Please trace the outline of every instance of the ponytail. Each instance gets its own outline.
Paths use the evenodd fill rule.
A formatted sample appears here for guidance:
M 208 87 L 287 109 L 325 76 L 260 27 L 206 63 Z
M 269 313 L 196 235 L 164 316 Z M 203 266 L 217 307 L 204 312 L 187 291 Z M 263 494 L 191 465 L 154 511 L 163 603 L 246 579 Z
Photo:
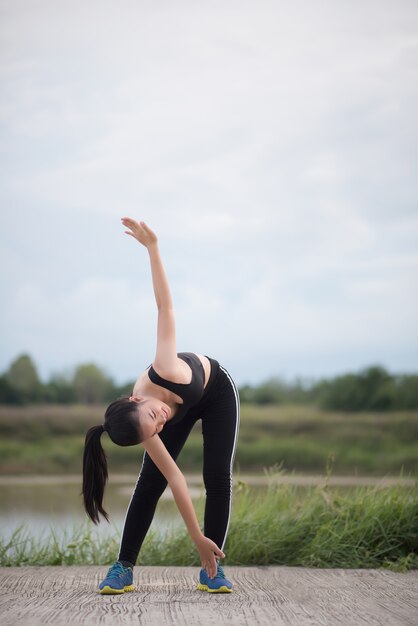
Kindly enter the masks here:
M 102 447 L 100 440 L 101 435 L 104 431 L 104 427 L 101 425 L 92 427 L 86 432 L 83 460 L 83 479 L 82 492 L 86 513 L 95 524 L 100 523 L 99 513 L 109 522 L 108 514 L 102 507 L 104 490 L 108 476 L 106 455 Z
M 93 426 L 86 432 L 83 460 L 83 479 L 82 492 L 86 513 L 96 525 L 100 522 L 100 514 L 109 522 L 108 515 L 102 505 L 104 491 L 108 476 L 106 456 L 100 442 L 101 434 L 106 431 L 113 443 L 122 446 L 136 445 L 142 441 L 142 432 L 140 427 L 137 404 L 126 397 L 116 400 L 109 405 L 105 413 L 104 425 Z

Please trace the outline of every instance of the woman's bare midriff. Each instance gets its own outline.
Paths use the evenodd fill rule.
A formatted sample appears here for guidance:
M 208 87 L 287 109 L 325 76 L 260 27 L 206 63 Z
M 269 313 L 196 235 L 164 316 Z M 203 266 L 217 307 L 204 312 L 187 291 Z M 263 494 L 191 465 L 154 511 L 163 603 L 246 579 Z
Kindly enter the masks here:
M 183 404 L 182 398 L 173 392 L 153 383 L 149 378 L 148 373 L 149 367 L 138 378 L 133 389 L 133 395 L 138 395 L 151 396 L 160 400 L 169 406 L 171 410 L 171 414 L 169 420 L 173 418 L 177 409 L 177 405 Z M 181 384 L 190 384 L 192 377 L 192 372 L 190 366 L 184 361 L 178 358 L 179 371 L 179 375 L 174 378 L 176 380 L 170 379 L 158 372 L 164 379 Z M 209 359 L 205 355 L 196 354 L 202 364 L 205 375 L 205 379 L 204 388 L 206 388 L 210 376 L 211 366 Z

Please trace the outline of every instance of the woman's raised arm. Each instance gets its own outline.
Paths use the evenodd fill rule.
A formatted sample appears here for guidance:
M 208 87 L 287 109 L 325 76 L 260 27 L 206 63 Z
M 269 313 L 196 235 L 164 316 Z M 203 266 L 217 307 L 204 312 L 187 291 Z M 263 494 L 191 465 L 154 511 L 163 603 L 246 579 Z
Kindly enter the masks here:
M 164 373 L 175 371 L 177 359 L 175 317 L 170 289 L 161 258 L 158 245 L 158 239 L 155 233 L 143 222 L 138 222 L 125 216 L 122 220 L 123 225 L 129 229 L 124 232 L 134 238 L 146 247 L 149 255 L 153 287 L 158 311 L 157 339 L 156 356 L 155 354 L 154 364 L 158 371 Z

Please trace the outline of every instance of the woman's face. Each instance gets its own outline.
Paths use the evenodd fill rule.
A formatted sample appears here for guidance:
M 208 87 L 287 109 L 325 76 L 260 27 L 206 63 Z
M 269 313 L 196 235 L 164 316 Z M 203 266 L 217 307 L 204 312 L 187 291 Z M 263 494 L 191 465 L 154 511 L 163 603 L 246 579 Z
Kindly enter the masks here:
M 170 407 L 160 400 L 152 397 L 135 396 L 131 396 L 130 400 L 138 403 L 138 417 L 140 426 L 142 433 L 142 439 L 146 440 L 160 432 L 171 415 L 171 411 Z

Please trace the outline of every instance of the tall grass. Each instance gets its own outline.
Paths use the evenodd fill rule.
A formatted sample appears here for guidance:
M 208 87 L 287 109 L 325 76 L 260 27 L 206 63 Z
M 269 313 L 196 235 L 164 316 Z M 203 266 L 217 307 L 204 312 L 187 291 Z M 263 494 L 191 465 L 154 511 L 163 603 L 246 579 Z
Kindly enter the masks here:
M 303 489 L 290 485 L 281 485 L 278 489 L 271 486 L 261 498 L 250 493 L 246 485 L 242 485 L 241 497 L 237 500 L 235 521 L 229 535 L 230 545 L 228 556 L 235 564 L 283 564 L 297 566 L 354 568 L 388 567 L 399 570 L 418 567 L 418 481 L 413 488 L 402 488 L 358 487 L 350 491 L 332 489 L 325 483 L 317 487 Z
M 360 487 L 350 490 L 338 490 L 328 485 L 328 477 L 321 486 L 302 488 L 288 484 L 278 484 L 273 480 L 275 472 L 270 474 L 272 479 L 265 491 L 255 495 L 242 480 L 235 485 L 232 518 L 225 549 L 227 565 L 275 565 L 353 568 L 389 568 L 398 572 L 418 568 L 418 479 L 413 487 Z M 116 559 L 120 533 L 115 529 L 114 536 L 98 538 L 92 524 L 86 523 L 60 535 L 53 530 L 41 540 L 32 536 L 26 527 L 17 528 L 9 540 L 0 539 L 0 566 L 31 565 L 109 564 Z M 184 527 L 174 527 L 162 536 L 152 531 L 148 534 L 140 554 L 138 565 L 199 565 L 198 555 Z M 198 513 L 202 518 L 203 502 L 203 498 L 198 504 Z

